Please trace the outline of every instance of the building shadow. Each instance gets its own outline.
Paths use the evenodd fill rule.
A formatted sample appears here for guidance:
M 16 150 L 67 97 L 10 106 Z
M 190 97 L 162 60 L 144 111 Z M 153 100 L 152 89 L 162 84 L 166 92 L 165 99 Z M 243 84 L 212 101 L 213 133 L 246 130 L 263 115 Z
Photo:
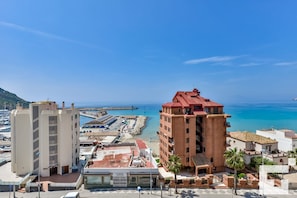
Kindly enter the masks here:
M 245 192 L 243 196 L 247 198 L 264 198 L 267 197 L 254 192 Z
M 183 190 L 180 192 L 179 193 L 180 197 L 183 198 L 190 198 L 188 197 L 192 198 L 195 197 L 199 197 L 199 195 L 195 193 L 195 192 L 190 189 L 188 190 Z

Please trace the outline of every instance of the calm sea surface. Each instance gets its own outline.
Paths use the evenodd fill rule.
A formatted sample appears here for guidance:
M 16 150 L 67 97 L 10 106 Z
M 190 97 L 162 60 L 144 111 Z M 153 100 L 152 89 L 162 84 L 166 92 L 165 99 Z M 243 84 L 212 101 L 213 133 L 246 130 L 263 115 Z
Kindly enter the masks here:
M 231 127 L 226 130 L 231 131 L 247 131 L 254 132 L 258 129 L 269 129 L 267 128 L 284 129 L 284 128 L 297 131 L 297 102 L 292 101 L 287 103 L 263 103 L 255 104 L 225 105 L 224 108 L 225 113 L 229 114 L 232 116 L 227 120 L 231 123 Z M 152 139 L 153 140 L 157 139 L 157 135 L 156 133 L 159 129 L 159 110 L 162 110 L 161 104 L 150 104 L 146 105 L 134 105 L 139 108 L 135 110 L 114 110 L 108 111 L 109 114 L 114 115 L 143 115 L 148 117 L 147 124 L 140 137 L 146 140 Z M 84 117 L 81 117 L 81 125 L 92 119 Z

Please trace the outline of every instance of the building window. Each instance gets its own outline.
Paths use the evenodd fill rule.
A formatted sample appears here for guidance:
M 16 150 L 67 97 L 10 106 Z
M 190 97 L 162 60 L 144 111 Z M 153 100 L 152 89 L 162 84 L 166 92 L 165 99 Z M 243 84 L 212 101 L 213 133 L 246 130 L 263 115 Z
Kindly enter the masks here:
M 110 184 L 110 176 L 102 176 L 103 180 L 103 182 L 101 183 L 106 184 Z
M 49 116 L 49 124 L 57 124 L 57 116 Z
M 34 165 L 34 170 L 36 170 L 39 166 L 39 160 L 35 161 L 34 160 L 34 164 L 33 167 Z
M 34 150 L 39 147 L 39 141 L 37 140 L 33 142 L 33 150 Z
M 213 157 L 211 157 L 210 161 L 212 164 L 213 160 Z
M 169 116 L 168 118 L 168 122 L 171 122 L 171 118 Z
M 194 111 L 201 111 L 202 110 L 202 106 L 199 106 L 195 105 L 194 107 Z
M 33 120 L 37 118 L 39 113 L 38 114 L 39 108 L 38 106 L 33 106 Z
M 189 118 L 186 118 L 186 123 L 189 124 Z
M 136 177 L 131 177 L 130 182 L 132 184 L 136 184 Z
M 187 157 L 186 160 L 186 162 L 189 162 L 189 157 Z
M 203 152 L 207 151 L 206 150 L 204 146 L 203 148 Z
M 189 143 L 189 138 L 186 138 L 186 143 Z
M 57 132 L 57 126 L 49 126 L 49 134 L 56 134 Z
M 189 128 L 186 128 L 186 133 L 189 133 Z
M 33 123 L 33 130 L 34 130 L 39 127 L 39 121 L 37 120 L 36 119 Z
M 34 140 L 38 138 L 39 136 L 39 131 L 37 130 L 38 131 L 34 131 L 33 134 L 33 138 Z
M 187 147 L 186 150 L 187 154 L 189 151 L 189 147 Z

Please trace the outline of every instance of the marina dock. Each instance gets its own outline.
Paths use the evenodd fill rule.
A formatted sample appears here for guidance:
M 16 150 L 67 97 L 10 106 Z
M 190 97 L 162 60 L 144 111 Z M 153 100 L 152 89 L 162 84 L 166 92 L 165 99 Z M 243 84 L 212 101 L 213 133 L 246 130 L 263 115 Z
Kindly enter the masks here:
M 111 107 L 87 107 L 79 108 L 80 111 L 96 111 L 101 112 L 99 111 L 115 110 L 134 110 L 138 109 L 138 107 L 132 106 L 115 106 Z

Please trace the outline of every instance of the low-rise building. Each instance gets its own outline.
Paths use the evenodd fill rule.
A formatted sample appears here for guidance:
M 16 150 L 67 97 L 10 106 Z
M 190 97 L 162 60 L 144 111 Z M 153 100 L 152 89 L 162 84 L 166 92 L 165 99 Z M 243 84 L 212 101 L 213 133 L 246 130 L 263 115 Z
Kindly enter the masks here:
M 267 130 L 256 130 L 256 134 L 269 138 L 273 139 L 277 141 L 278 141 L 278 149 L 281 151 L 287 152 L 290 151 L 295 151 L 295 150 L 297 147 L 297 135 L 294 130 L 283 129 L 279 130 L 273 129 L 269 129 Z
M 102 147 L 98 147 L 94 158 L 89 160 L 86 164 L 83 170 L 84 181 L 84 185 L 86 189 L 105 187 L 135 187 L 139 186 L 144 187 L 156 187 L 157 185 L 159 173 L 157 164 L 152 155 L 151 149 L 147 147 L 143 141 L 139 139 L 134 142 L 136 143 L 128 143 L 108 145 Z M 150 185 L 150 181 L 152 182 Z
M 282 165 L 288 163 L 288 157 L 286 153 L 280 152 L 279 153 L 278 147 L 278 143 L 276 140 L 259 135 L 256 134 L 251 132 L 230 132 L 227 137 L 226 139 L 228 147 L 232 149 L 236 147 L 239 150 L 244 151 L 245 154 L 244 159 L 246 164 L 249 164 L 251 162 L 251 158 L 258 156 L 262 156 L 267 159 L 274 162 L 276 164 Z

